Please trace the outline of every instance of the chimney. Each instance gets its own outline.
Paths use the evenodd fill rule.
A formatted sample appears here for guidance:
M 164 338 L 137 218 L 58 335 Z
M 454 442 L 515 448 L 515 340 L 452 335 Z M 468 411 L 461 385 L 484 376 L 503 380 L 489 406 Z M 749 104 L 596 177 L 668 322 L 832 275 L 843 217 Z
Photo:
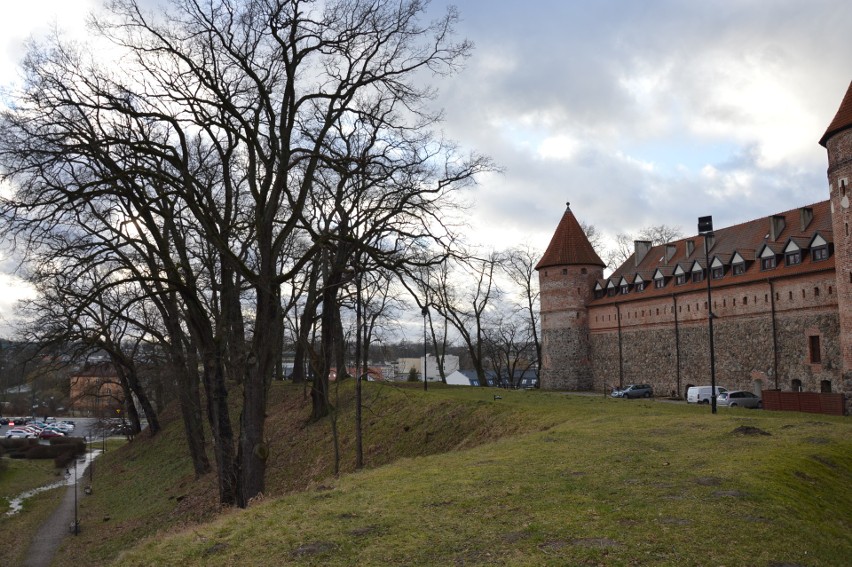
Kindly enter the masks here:
M 778 240 L 786 225 L 785 217 L 782 215 L 774 215 L 770 217 L 770 230 L 769 234 L 770 240 L 774 241 Z
M 674 244 L 667 244 L 666 247 L 665 259 L 666 265 L 673 258 L 676 253 L 676 245 Z
M 652 246 L 652 241 L 645 241 L 635 240 L 634 243 L 634 254 L 635 266 L 638 267 L 641 262 L 649 252 Z
M 801 230 L 804 232 L 812 220 L 813 218 L 813 209 L 810 207 L 802 207 L 800 210 Z
M 695 244 L 694 240 L 687 240 L 686 243 L 686 257 L 688 258 L 693 254 L 695 246 Z

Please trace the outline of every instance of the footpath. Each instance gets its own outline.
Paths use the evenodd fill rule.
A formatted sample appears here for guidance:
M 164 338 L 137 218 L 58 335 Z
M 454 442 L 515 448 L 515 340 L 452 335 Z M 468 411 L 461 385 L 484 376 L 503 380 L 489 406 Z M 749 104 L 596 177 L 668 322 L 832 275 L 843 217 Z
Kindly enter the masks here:
M 75 490 L 81 489 L 72 481 L 67 488 L 61 501 L 50 517 L 38 529 L 34 536 L 22 567 L 49 567 L 53 560 L 64 538 L 70 534 L 75 519 Z M 85 469 L 83 474 L 76 478 L 77 484 L 85 477 Z M 81 494 L 77 493 L 76 498 L 80 498 Z

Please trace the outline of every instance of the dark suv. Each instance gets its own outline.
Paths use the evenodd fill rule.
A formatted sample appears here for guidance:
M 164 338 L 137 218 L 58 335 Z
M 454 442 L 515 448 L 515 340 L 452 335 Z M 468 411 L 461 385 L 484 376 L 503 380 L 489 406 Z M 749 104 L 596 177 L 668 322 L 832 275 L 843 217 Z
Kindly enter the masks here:
M 641 397 L 648 398 L 653 396 L 653 390 L 651 386 L 646 384 L 631 384 L 622 389 L 613 391 L 612 395 L 613 397 L 634 398 L 639 398 Z

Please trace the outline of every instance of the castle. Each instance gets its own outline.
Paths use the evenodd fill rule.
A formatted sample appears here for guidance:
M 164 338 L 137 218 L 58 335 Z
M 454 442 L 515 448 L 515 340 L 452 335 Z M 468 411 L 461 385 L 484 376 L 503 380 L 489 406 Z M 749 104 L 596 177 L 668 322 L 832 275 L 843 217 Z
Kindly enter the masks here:
M 819 142 L 828 152 L 829 199 L 760 219 L 660 245 L 637 240 L 633 255 L 606 279 L 603 274 L 605 264 L 594 251 L 569 206 L 563 216 L 546 251 L 537 265 L 540 285 L 542 345 L 541 386 L 546 389 L 607 391 L 610 387 L 635 383 L 651 383 L 657 395 L 683 396 L 689 386 L 710 384 L 711 368 L 708 311 L 712 313 L 715 375 L 718 386 L 761 393 L 762 389 L 852 393 L 852 246 L 849 181 L 852 177 L 852 87 L 851 83 L 838 111 Z

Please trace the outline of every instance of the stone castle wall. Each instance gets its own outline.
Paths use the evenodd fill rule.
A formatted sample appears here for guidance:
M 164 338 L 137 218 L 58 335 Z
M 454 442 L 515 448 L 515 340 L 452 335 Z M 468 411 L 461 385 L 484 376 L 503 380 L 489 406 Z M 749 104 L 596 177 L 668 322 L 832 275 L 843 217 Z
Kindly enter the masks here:
M 541 388 L 555 390 L 590 390 L 593 386 L 592 365 L 590 360 L 589 323 L 586 303 L 595 281 L 602 276 L 602 268 L 598 266 L 547 267 L 539 272 L 541 311 L 542 357 L 540 374 Z
M 716 383 L 726 388 L 756 391 L 769 388 L 792 389 L 792 380 L 798 379 L 805 390 L 820 391 L 824 380 L 830 381 L 832 391 L 843 391 L 836 287 L 833 271 L 806 276 L 743 286 L 729 286 L 712 290 L 714 309 L 714 343 Z M 591 306 L 589 310 L 593 390 L 606 391 L 614 386 L 636 383 L 651 383 L 658 395 L 683 395 L 689 385 L 706 385 L 710 383 L 710 358 L 707 317 L 707 291 L 642 301 L 633 299 L 615 305 Z M 817 337 L 819 350 L 813 363 L 813 337 Z
M 839 301 L 845 308 L 840 310 L 840 323 L 842 330 L 841 348 L 846 391 L 852 391 L 852 202 L 852 137 L 852 129 L 847 129 L 831 137 L 826 144 L 828 152 L 828 179 L 831 197 L 833 229 L 833 236 L 835 247 L 835 260 Z

